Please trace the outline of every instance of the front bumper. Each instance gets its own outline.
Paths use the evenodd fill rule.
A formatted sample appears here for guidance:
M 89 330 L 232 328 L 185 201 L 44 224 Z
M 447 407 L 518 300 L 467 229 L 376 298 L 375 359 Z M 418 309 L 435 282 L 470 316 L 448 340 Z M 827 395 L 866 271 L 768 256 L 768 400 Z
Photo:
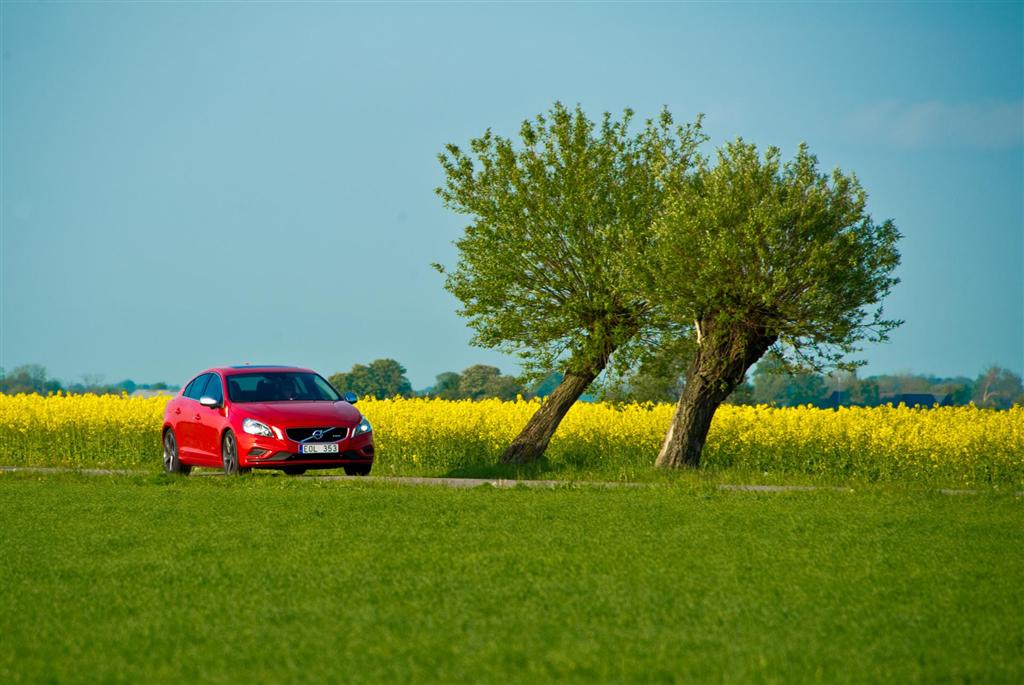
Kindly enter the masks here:
M 300 444 L 290 439 L 280 439 L 253 435 L 242 433 L 237 436 L 238 441 L 240 465 L 247 468 L 254 467 L 281 468 L 285 466 L 321 467 L 325 468 L 349 465 L 372 465 L 374 458 L 374 449 L 373 432 L 353 437 L 348 437 L 335 443 L 322 443 L 321 444 L 338 444 L 338 453 L 324 454 L 300 454 Z

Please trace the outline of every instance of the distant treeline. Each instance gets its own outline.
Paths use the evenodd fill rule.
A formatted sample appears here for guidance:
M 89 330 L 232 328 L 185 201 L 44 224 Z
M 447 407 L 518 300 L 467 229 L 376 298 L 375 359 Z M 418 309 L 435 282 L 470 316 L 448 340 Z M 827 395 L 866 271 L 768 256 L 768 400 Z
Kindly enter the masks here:
M 812 405 L 825 408 L 844 406 L 876 406 L 884 404 L 965 405 L 972 402 L 979 407 L 1004 409 L 1016 404 L 1024 405 L 1024 386 L 1020 375 L 1001 367 L 991 367 L 975 378 L 961 377 L 949 378 L 909 373 L 882 375 L 860 378 L 854 373 L 840 372 L 826 375 L 814 373 L 790 375 L 781 372 L 781 365 L 774 357 L 766 356 L 756 366 L 750 378 L 734 391 L 726 402 L 734 404 L 766 404 L 778 406 Z M 361 397 L 372 396 L 377 398 L 426 396 L 452 400 L 496 398 L 507 400 L 546 396 L 561 382 L 561 374 L 552 373 L 538 383 L 524 384 L 517 377 L 503 374 L 496 366 L 473 365 L 460 372 L 449 371 L 438 374 L 434 385 L 419 391 L 413 389 L 403 366 L 395 360 L 386 358 L 353 366 L 349 371 L 332 374 L 328 379 L 341 392 L 351 391 Z M 0 367 L 0 391 L 7 394 L 28 393 L 48 394 L 57 392 L 109 394 L 132 393 L 138 390 L 177 392 L 178 388 L 163 382 L 140 384 L 128 379 L 112 384 L 103 384 L 99 377 L 85 376 L 81 382 L 66 385 L 48 376 L 43 366 L 32 364 L 18 367 L 8 374 Z M 685 379 L 676 364 L 652 364 L 641 368 L 626 378 L 604 383 L 593 397 L 614 402 L 675 402 Z
M 59 392 L 70 393 L 117 394 L 126 393 L 131 394 L 139 390 L 156 392 L 161 391 L 175 392 L 180 388 L 163 382 L 149 383 L 136 383 L 129 378 L 113 384 L 105 384 L 101 376 L 88 374 L 83 376 L 81 381 L 66 384 L 54 378 L 49 378 L 45 367 L 37 364 L 28 364 L 17 367 L 8 373 L 0 366 L 0 392 L 7 394 L 36 393 L 44 395 Z
M 427 396 L 453 400 L 495 398 L 513 401 L 519 394 L 528 397 L 549 392 L 557 385 L 560 377 L 549 383 L 542 383 L 531 390 L 526 387 L 515 377 L 502 374 L 497 367 L 485 365 L 473 365 L 460 372 L 449 371 L 439 374 L 434 385 L 422 391 L 414 391 L 406 375 L 406 369 L 398 362 L 392 359 L 378 359 L 368 365 L 356 364 L 350 371 L 337 373 L 329 377 L 330 382 L 341 392 L 351 391 L 360 396 L 372 396 L 380 399 L 397 396 L 407 397 Z
M 781 362 L 769 355 L 762 359 L 747 382 L 740 385 L 727 401 L 733 404 L 792 406 L 812 405 L 825 408 L 844 406 L 876 406 L 888 403 L 929 406 L 936 404 L 949 406 L 973 403 L 980 407 L 1004 409 L 1016 404 L 1024 405 L 1024 388 L 1020 375 L 1001 367 L 991 367 L 976 378 L 960 377 L 948 378 L 918 374 L 891 374 L 858 378 L 855 373 L 839 372 L 827 375 L 814 373 L 790 375 L 783 373 Z M 537 384 L 526 385 L 514 376 L 504 375 L 495 366 L 473 365 L 459 373 L 450 371 L 439 374 L 434 385 L 421 391 L 414 391 L 401 364 L 394 359 L 379 359 L 367 365 L 356 365 L 348 372 L 337 373 L 329 379 L 341 392 L 352 391 L 360 396 L 393 397 L 431 396 L 444 399 L 525 398 L 546 396 L 562 381 L 561 374 L 552 373 Z M 678 364 L 651 364 L 616 382 L 605 382 L 595 393 L 596 398 L 617 402 L 675 402 L 685 381 Z
M 732 404 L 790 406 L 812 405 L 824 408 L 835 408 L 841 406 L 877 406 L 887 404 L 901 404 L 927 406 L 938 404 L 945 406 L 974 404 L 980 407 L 1005 409 L 1016 404 L 1024 405 L 1024 386 L 1020 375 L 1008 369 L 992 366 L 976 377 L 940 377 L 932 375 L 906 373 L 877 375 L 861 378 L 852 372 L 784 374 L 780 360 L 767 354 L 754 368 L 748 379 L 739 385 L 726 401 Z M 615 401 L 675 401 L 685 381 L 678 365 L 652 364 L 606 390 L 604 398 Z

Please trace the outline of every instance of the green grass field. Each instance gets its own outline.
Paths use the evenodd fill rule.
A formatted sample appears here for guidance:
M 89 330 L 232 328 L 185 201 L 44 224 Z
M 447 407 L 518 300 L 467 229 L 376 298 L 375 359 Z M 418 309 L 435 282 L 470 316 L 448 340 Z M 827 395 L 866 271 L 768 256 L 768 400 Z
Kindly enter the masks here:
M 7 474 L 0 483 L 0 682 L 222 683 L 623 681 L 627 682 L 1021 682 L 1024 674 L 1024 500 L 1004 495 L 951 496 L 883 490 L 770 494 L 718 491 L 700 484 L 613 489 L 467 490 L 266 477 L 239 479 Z

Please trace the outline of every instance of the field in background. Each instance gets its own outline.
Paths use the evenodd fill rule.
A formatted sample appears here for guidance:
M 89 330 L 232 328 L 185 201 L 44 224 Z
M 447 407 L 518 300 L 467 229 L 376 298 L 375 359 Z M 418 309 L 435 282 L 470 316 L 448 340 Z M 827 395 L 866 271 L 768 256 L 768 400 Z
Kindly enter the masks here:
M 967 407 L 917 409 L 884 407 L 840 410 L 724 406 L 717 413 L 704 455 L 705 473 L 762 479 L 775 477 L 860 482 L 908 482 L 936 487 L 1024 486 L 1024 406 L 1001 412 Z M 651 467 L 674 408 L 669 405 L 578 404 L 569 412 L 541 463 L 522 470 L 498 466 L 498 455 L 538 407 L 538 401 L 451 401 L 420 399 L 366 400 L 357 405 L 374 424 L 378 450 L 377 475 L 511 476 L 577 479 L 645 480 L 667 477 Z M 0 396 L 0 465 L 160 468 L 159 430 L 166 398 L 136 399 L 112 396 Z
M 716 492 L 713 488 L 670 485 L 640 489 L 456 490 L 283 478 L 80 477 L 1 474 L 0 484 L 0 683 L 88 683 L 493 682 L 1020 682 L 1024 675 L 1024 532 L 1021 498 L 989 494 L 967 497 L 875 491 L 768 494 Z

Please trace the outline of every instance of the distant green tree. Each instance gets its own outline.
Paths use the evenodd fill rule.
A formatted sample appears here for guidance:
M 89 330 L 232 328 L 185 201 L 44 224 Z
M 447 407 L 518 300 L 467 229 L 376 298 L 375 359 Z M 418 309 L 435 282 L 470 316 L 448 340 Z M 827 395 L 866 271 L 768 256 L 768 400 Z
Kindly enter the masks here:
M 966 405 L 971 401 L 974 390 L 974 385 L 973 381 L 965 381 L 967 382 L 951 383 L 944 388 L 945 394 L 949 395 L 950 403 L 954 405 Z
M 777 355 L 769 353 L 760 359 L 754 368 L 752 376 L 752 396 L 755 404 L 771 404 L 782 405 L 786 403 L 789 381 L 789 377 L 784 361 Z
M 870 378 L 856 380 L 850 389 L 850 404 L 859 405 L 870 407 L 877 406 L 880 402 L 881 395 L 878 383 L 874 380 Z
M 631 262 L 642 259 L 655 220 L 666 198 L 685 181 L 703 138 L 699 121 L 684 127 L 675 126 L 668 110 L 634 130 L 630 109 L 617 122 L 607 113 L 599 123 L 589 120 L 580 107 L 570 110 L 557 102 L 548 114 L 522 123 L 518 142 L 486 131 L 465 150 L 452 144 L 439 156 L 446 182 L 437 190 L 446 207 L 473 219 L 457 243 L 459 258 L 453 270 L 435 265 L 446 276 L 445 287 L 462 303 L 461 313 L 475 330 L 474 344 L 519 354 L 530 377 L 557 369 L 564 376 L 500 458 L 505 463 L 530 463 L 543 453 L 564 415 L 611 362 L 627 367 L 651 319 L 648 303 L 634 294 L 623 277 Z
M 516 399 L 518 395 L 529 396 L 517 378 L 509 375 L 499 375 L 488 383 L 486 391 L 488 397 L 492 397 L 506 401 L 511 401 Z
M 460 399 L 459 389 L 459 385 L 461 377 L 459 373 L 449 371 L 437 375 L 434 387 L 431 395 L 440 399 L 453 400 Z
M 500 370 L 493 366 L 477 364 L 469 367 L 461 373 L 458 391 L 460 397 L 476 400 L 489 397 L 493 381 L 501 376 Z
M 406 369 L 394 359 L 377 359 L 368 365 L 355 364 L 350 371 L 333 374 L 328 380 L 340 393 L 352 392 L 361 397 L 371 396 L 380 399 L 397 396 L 407 397 L 413 395 L 411 384 L 405 375 Z
M 406 369 L 394 359 L 386 358 L 376 360 L 370 363 L 369 368 L 371 378 L 374 385 L 374 396 L 380 399 L 397 396 L 408 397 L 413 394 L 411 384 L 406 375 Z
M 605 398 L 611 401 L 638 402 L 672 402 L 677 398 L 685 383 L 685 370 L 693 351 L 691 341 L 687 338 L 681 337 L 671 340 L 665 340 L 659 345 L 640 354 L 638 363 L 635 368 L 623 378 L 610 381 L 605 389 Z
M 780 406 L 800 406 L 808 404 L 819 404 L 829 395 L 825 377 L 810 371 L 794 372 L 777 353 L 768 352 L 755 366 L 753 377 L 752 401 L 757 404 L 774 404 Z
M 786 406 L 818 405 L 827 397 L 827 390 L 825 379 L 819 374 L 811 372 L 794 374 L 790 376 L 786 391 Z

